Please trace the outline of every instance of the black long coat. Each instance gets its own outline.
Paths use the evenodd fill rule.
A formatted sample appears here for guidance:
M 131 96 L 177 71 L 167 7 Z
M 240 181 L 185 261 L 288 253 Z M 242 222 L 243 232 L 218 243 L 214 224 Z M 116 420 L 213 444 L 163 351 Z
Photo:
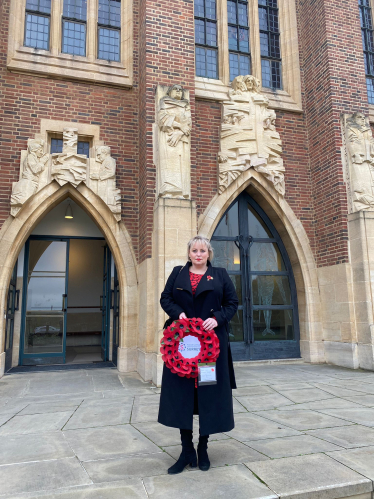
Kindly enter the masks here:
M 200 425 L 200 433 L 204 435 L 229 431 L 234 428 L 233 406 L 232 399 L 232 388 L 236 388 L 234 372 L 228 338 L 228 324 L 238 308 L 238 299 L 232 281 L 224 268 L 213 267 L 208 261 L 208 270 L 201 279 L 196 290 L 195 297 L 192 293 L 189 272 L 190 263 L 174 268 L 161 295 L 160 303 L 163 309 L 169 316 L 171 320 L 177 320 L 183 311 L 189 318 L 196 317 L 204 320 L 213 316 L 217 319 L 218 326 L 215 330 L 220 342 L 220 353 L 216 364 L 217 380 L 217 385 L 199 386 L 197 390 Z M 193 422 L 195 380 L 191 378 L 180 377 L 164 365 L 163 372 L 158 422 L 167 426 L 192 430 Z M 214 279 L 206 279 L 209 275 Z

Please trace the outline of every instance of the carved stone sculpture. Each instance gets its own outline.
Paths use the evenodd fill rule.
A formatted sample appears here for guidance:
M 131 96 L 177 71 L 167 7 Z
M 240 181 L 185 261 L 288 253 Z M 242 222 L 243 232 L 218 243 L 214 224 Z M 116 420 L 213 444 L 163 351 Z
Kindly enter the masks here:
M 166 197 L 190 199 L 190 136 L 192 124 L 190 107 L 187 92 L 179 85 L 174 85 L 168 88 L 159 86 L 157 90 L 156 101 L 156 125 L 154 128 L 154 162 L 157 168 L 157 195 L 161 197 Z
M 281 140 L 278 132 L 276 132 L 275 125 L 276 113 L 268 108 L 268 98 L 260 93 L 260 81 L 251 75 L 239 76 L 233 79 L 228 95 L 228 100 L 223 102 L 223 108 L 221 128 L 220 149 L 218 156 L 219 168 L 219 193 L 223 192 L 242 172 L 252 168 L 263 175 L 272 183 L 279 194 L 284 195 L 285 191 L 284 174 L 285 169 L 283 165 Z
M 16 216 L 21 207 L 28 199 L 54 180 L 62 186 L 68 182 L 76 187 L 82 182 L 95 192 L 108 206 L 117 220 L 121 220 L 121 195 L 120 190 L 116 188 L 116 161 L 111 155 L 111 149 L 100 142 L 96 149 L 96 157 L 90 158 L 83 154 L 78 154 L 78 128 L 66 127 L 63 130 L 63 147 L 61 153 L 49 154 L 45 152 L 46 145 L 45 141 L 39 138 L 28 140 L 27 151 L 21 151 L 20 180 L 13 184 L 11 199 L 11 215 Z
M 103 200 L 110 208 L 113 213 L 120 214 L 121 212 L 121 203 L 120 205 L 121 195 L 120 190 L 116 188 L 115 174 L 116 172 L 116 160 L 111 157 L 111 149 L 107 146 L 100 146 L 96 148 L 96 161 L 100 164 L 99 171 L 90 173 L 91 187 Z
M 82 182 L 86 180 L 87 174 L 86 175 L 88 159 L 86 155 L 78 154 L 77 152 L 78 138 L 78 129 L 74 128 L 64 128 L 63 133 L 63 150 L 61 154 L 52 154 L 52 168 L 51 175 L 61 186 L 69 182 L 76 187 Z
M 352 115 L 347 117 L 345 125 L 345 137 L 347 150 L 348 170 L 351 204 L 351 208 L 352 212 L 364 210 L 374 210 L 374 140 L 369 123 L 364 114 L 357 112 Z
M 21 165 L 20 180 L 13 184 L 11 199 L 11 214 L 15 215 L 28 198 L 35 194 L 38 190 L 40 177 L 42 173 L 46 168 L 46 164 L 49 158 L 49 154 L 44 152 L 44 141 L 40 139 L 28 139 L 27 150 L 26 154 L 23 154 L 21 158 Z

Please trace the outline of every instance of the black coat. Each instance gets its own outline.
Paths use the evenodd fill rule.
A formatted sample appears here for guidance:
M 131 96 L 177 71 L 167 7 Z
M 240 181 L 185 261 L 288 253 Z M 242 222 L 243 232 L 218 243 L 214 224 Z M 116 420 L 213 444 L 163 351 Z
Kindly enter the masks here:
M 208 262 L 208 270 L 199 283 L 194 297 L 192 293 L 189 272 L 190 262 L 183 267 L 179 266 L 174 268 L 161 295 L 160 303 L 163 309 L 170 317 L 170 321 L 179 319 L 179 315 L 184 312 L 188 318 L 200 318 L 204 320 L 213 316 L 217 319 L 218 326 L 215 330 L 220 342 L 220 352 L 217 362 L 217 385 L 198 386 L 198 409 L 201 435 L 205 435 L 222 432 L 227 432 L 234 428 L 233 406 L 232 399 L 232 388 L 236 388 L 234 372 L 228 338 L 228 324 L 238 308 L 238 300 L 233 283 L 224 268 L 213 267 Z M 163 372 L 158 422 L 167 426 L 185 429 L 192 429 L 193 423 L 195 379 L 191 378 L 180 377 L 164 365 Z M 214 279 L 206 279 L 209 274 Z

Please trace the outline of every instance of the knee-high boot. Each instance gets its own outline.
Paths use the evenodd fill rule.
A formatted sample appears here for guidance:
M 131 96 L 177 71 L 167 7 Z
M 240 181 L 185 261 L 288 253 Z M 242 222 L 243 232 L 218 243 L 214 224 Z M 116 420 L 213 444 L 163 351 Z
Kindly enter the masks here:
M 193 443 L 193 439 L 192 430 L 188 430 L 180 429 L 182 447 L 182 451 L 178 460 L 175 464 L 168 469 L 168 474 L 176 474 L 181 473 L 189 463 L 192 467 L 197 467 L 197 458 L 195 449 Z
M 199 440 L 197 450 L 198 461 L 199 469 L 203 471 L 205 471 L 209 470 L 210 466 L 210 462 L 207 451 L 209 435 L 199 435 Z

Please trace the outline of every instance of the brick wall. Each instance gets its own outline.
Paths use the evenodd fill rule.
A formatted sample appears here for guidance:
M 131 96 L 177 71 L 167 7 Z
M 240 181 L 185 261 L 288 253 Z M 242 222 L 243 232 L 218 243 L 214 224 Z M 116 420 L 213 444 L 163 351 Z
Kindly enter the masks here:
M 156 178 L 156 172 L 153 163 L 152 138 L 152 125 L 155 119 L 155 92 L 157 85 L 170 85 L 178 83 L 190 91 L 190 96 L 193 125 L 193 135 L 195 132 L 194 71 L 194 33 L 193 0 L 176 0 L 171 1 L 142 0 L 139 14 L 140 44 L 139 54 L 140 61 L 140 102 L 139 106 L 140 116 L 139 136 L 140 152 L 139 172 L 140 178 L 140 253 L 139 257 L 140 262 L 152 255 L 151 238 L 153 222 L 153 209 L 155 200 Z M 196 161 L 194 151 L 191 150 L 191 170 L 194 175 Z
M 318 266 L 332 265 L 348 261 L 347 232 L 347 200 L 340 151 L 342 141 L 340 123 L 340 113 L 351 113 L 357 110 L 368 112 L 358 5 L 357 0 L 298 0 L 299 38 L 301 50 L 301 62 L 304 85 L 303 99 L 309 142 L 309 154 L 314 206 L 316 237 L 316 257 Z
M 131 236 L 135 250 L 138 254 L 138 88 L 136 83 L 131 91 L 85 83 L 71 82 L 63 80 L 11 73 L 6 68 L 6 60 L 8 33 L 9 0 L 4 0 L 0 13 L 1 26 L 0 31 L 0 110 L 0 177 L 0 226 L 9 215 L 10 209 L 10 198 L 12 183 L 19 180 L 20 152 L 27 147 L 27 139 L 40 132 L 40 120 L 44 118 L 100 125 L 100 138 L 111 147 L 113 156 L 117 161 L 117 183 L 122 195 L 122 219 Z M 137 48 L 135 39 L 134 64 L 137 73 Z M 137 15 L 135 7 L 135 20 Z

